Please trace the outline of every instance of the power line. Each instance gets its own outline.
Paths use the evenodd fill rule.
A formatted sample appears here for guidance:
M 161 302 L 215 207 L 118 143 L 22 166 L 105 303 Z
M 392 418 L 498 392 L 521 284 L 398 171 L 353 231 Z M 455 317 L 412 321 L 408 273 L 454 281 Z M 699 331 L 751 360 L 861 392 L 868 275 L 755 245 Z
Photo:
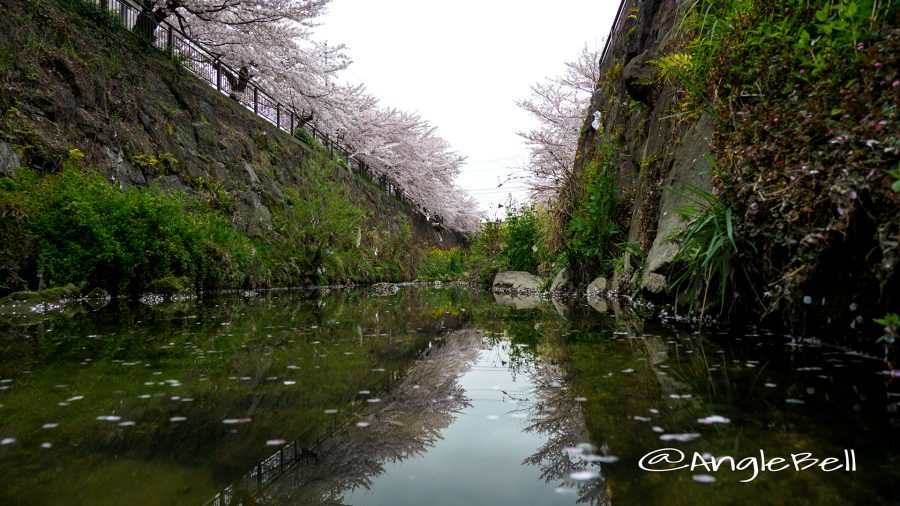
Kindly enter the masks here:
M 512 193 L 516 193 L 524 191 L 529 191 L 531 188 L 517 188 L 513 189 L 509 189 L 489 190 L 477 190 L 479 191 L 471 190 L 463 190 L 471 194 L 486 195 L 495 194 Z

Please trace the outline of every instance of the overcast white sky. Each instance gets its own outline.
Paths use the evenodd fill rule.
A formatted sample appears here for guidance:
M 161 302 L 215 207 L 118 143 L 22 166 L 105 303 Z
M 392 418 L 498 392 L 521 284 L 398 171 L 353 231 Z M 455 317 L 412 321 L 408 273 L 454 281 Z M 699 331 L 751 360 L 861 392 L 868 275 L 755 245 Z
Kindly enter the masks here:
M 381 98 L 383 105 L 419 112 L 467 161 L 456 183 L 476 197 L 490 217 L 498 213 L 497 205 L 508 200 L 510 192 L 518 202 L 527 198 L 523 183 L 514 179 L 498 188 L 499 183 L 521 175 L 514 170 L 528 158 L 526 148 L 515 133 L 534 124 L 513 102 L 528 97 L 530 84 L 564 71 L 564 62 L 575 59 L 584 44 L 602 49 L 620 1 L 616 0 L 463 0 L 445 1 L 423 0 L 332 0 L 315 38 L 345 44 L 354 62 L 343 75 L 343 81 L 364 82 L 371 93 Z

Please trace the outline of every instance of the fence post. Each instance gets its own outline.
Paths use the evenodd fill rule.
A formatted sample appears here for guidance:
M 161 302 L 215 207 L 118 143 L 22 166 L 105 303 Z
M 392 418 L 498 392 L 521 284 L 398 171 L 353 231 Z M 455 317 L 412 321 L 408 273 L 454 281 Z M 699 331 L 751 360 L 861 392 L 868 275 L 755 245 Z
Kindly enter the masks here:
M 119 9 L 119 15 L 122 23 L 127 29 L 131 29 L 128 25 L 127 18 L 126 4 L 121 0 L 120 0 Z
M 171 26 L 167 28 L 167 39 L 166 44 L 167 50 L 170 56 L 174 56 L 174 40 L 173 29 Z
M 258 87 L 254 85 L 253 88 L 253 97 L 254 113 L 258 115 Z
M 217 58 L 214 62 L 213 67 L 216 71 L 216 87 L 218 92 L 221 92 L 221 63 Z
M 293 110 L 290 110 L 290 120 L 289 131 L 292 136 L 294 133 L 294 115 Z
M 280 120 L 281 114 L 281 106 L 279 101 L 277 104 L 276 102 L 276 124 L 278 128 L 281 128 Z

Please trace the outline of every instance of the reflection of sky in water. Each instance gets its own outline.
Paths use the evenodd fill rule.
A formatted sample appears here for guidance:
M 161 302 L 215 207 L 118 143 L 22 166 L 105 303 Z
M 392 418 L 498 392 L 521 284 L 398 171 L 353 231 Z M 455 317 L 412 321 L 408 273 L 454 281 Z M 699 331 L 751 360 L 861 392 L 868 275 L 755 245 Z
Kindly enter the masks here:
M 534 386 L 525 373 L 513 376 L 507 365 L 510 359 L 504 350 L 509 342 L 501 342 L 489 349 L 481 350 L 472 368 L 461 376 L 458 382 L 471 402 L 441 434 L 442 438 L 426 454 L 385 466 L 386 472 L 373 480 L 372 490 L 358 489 L 344 496 L 343 503 L 351 505 L 376 505 L 539 504 L 544 505 L 575 504 L 575 496 L 558 494 L 554 490 L 556 484 L 543 482 L 537 467 L 522 464 L 546 439 L 541 434 L 524 432 L 525 421 L 514 414 L 531 405 L 529 401 Z

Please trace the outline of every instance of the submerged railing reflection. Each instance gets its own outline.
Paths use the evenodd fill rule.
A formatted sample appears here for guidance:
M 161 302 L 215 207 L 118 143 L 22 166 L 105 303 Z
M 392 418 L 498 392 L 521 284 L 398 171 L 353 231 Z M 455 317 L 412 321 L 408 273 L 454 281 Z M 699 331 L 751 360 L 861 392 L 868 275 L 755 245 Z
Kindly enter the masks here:
M 524 431 L 540 434 L 546 437 L 546 442 L 532 455 L 524 460 L 523 464 L 537 466 L 541 472 L 541 479 L 548 483 L 559 482 L 559 491 L 577 494 L 579 504 L 604 506 L 612 504 L 607 489 L 607 484 L 602 475 L 602 466 L 597 462 L 589 462 L 582 456 L 591 454 L 595 451 L 589 443 L 581 403 L 568 389 L 561 388 L 565 381 L 565 372 L 559 365 L 546 362 L 531 372 L 530 378 L 534 385 L 534 394 L 537 402 L 528 409 L 530 423 Z M 574 473 L 587 468 L 597 469 L 599 479 L 574 484 L 569 477 Z M 606 448 L 600 448 L 601 458 Z
M 315 504 L 334 504 L 347 492 L 359 488 L 371 488 L 373 478 L 382 474 L 385 462 L 395 462 L 423 454 L 441 438 L 441 431 L 453 421 L 456 414 L 471 405 L 457 379 L 473 365 L 483 342 L 475 330 L 465 329 L 449 333 L 442 340 L 420 352 L 415 363 L 406 371 L 397 375 L 381 395 L 378 404 L 365 403 L 335 415 L 344 421 L 318 439 L 309 449 L 292 441 L 255 466 L 239 480 L 215 495 L 203 506 L 245 506 L 270 503 Z

